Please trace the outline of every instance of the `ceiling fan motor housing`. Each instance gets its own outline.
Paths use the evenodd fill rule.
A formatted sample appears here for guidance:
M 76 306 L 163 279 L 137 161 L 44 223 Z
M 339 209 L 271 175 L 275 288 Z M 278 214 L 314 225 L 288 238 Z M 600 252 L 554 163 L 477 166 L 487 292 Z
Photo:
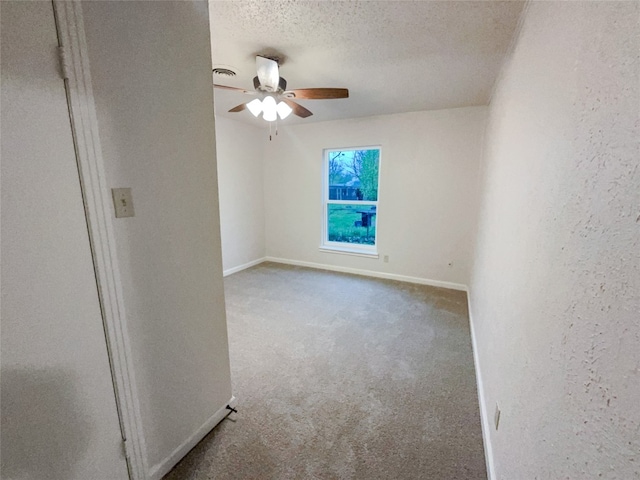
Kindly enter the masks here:
M 279 77 L 279 82 L 278 89 L 274 90 L 269 86 L 265 85 L 265 86 L 261 85 L 258 76 L 253 78 L 254 88 L 258 91 L 273 93 L 282 93 L 286 90 L 287 82 L 283 77 Z

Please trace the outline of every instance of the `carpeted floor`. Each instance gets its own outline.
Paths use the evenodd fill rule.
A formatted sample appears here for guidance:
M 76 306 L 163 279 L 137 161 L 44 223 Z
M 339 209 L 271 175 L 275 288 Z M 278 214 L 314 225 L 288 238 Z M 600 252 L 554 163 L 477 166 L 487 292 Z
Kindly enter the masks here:
M 225 278 L 225 284 L 233 389 L 240 411 L 221 423 L 166 476 L 165 480 L 202 479 L 420 479 L 447 480 L 486 479 L 486 474 L 467 311 L 466 294 L 462 292 L 318 270 L 267 263 Z

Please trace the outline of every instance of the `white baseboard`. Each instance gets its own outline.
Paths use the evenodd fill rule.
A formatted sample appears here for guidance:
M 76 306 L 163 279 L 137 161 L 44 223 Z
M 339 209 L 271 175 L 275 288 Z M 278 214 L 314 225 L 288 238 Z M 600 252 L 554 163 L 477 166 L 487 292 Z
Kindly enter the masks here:
M 223 276 L 225 277 L 232 274 L 249 268 L 264 262 L 266 260 L 266 256 L 261 258 L 257 259 L 247 263 L 234 267 L 228 269 L 223 271 Z
M 308 262 L 267 256 L 264 261 L 300 266 L 318 269 L 348 273 L 372 277 L 394 280 L 411 283 L 463 291 L 467 291 L 467 286 L 463 284 L 402 275 L 361 269 Z
M 148 480 L 159 480 L 165 475 L 220 422 L 231 412 L 225 407 L 228 405 L 234 408 L 237 404 L 237 399 L 232 396 L 228 403 L 223 406 L 217 411 L 199 428 L 169 455 L 166 459 L 152 467 L 149 472 Z
M 478 396 L 481 418 L 481 423 L 483 440 L 488 480 L 496 480 L 492 445 L 491 440 L 491 432 L 492 425 L 489 418 L 489 412 L 487 408 L 481 371 L 479 361 L 479 356 L 477 347 L 476 338 L 471 306 L 470 291 L 467 294 L 468 303 L 469 319 L 474 361 L 477 386 Z

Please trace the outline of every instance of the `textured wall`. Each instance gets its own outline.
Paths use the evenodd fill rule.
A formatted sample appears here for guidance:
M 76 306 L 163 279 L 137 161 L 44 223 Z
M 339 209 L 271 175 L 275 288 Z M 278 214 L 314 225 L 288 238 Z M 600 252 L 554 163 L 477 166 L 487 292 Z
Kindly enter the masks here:
M 484 106 L 402 114 L 292 126 L 282 129 L 273 142 L 267 142 L 265 150 L 265 210 L 267 256 L 461 284 L 468 284 L 472 258 L 473 233 L 477 210 L 477 179 L 487 110 Z M 381 145 L 380 183 L 377 227 L 379 259 L 320 252 L 322 222 L 322 178 L 323 148 Z M 389 262 L 384 264 L 383 255 L 389 255 Z
M 219 186 L 220 217 L 223 269 L 227 271 L 265 257 L 265 248 L 264 191 L 263 184 L 263 147 L 268 138 L 268 127 L 266 123 L 260 128 L 224 118 L 216 117 L 216 143 Z
M 64 85 L 60 77 L 56 48 L 58 43 L 52 2 L 13 2 L 1 1 L 1 71 L 0 91 L 2 134 L 0 150 L 1 161 L 1 291 L 0 478 L 8 480 L 39 479 L 85 480 L 90 479 L 128 480 L 126 463 L 122 455 L 121 436 L 89 241 Z
M 640 235 L 639 13 L 638 2 L 531 2 L 511 61 L 506 65 L 491 104 L 485 150 L 483 192 L 475 263 L 471 286 L 472 312 L 489 418 L 498 401 L 503 412 L 499 430 L 490 429 L 498 479 L 569 478 L 640 479 Z
M 136 217 L 114 219 L 114 230 L 139 392 L 141 396 L 141 413 L 149 464 L 152 471 L 231 399 L 231 390 L 222 275 L 221 243 L 219 226 L 213 102 L 207 3 L 203 2 L 84 2 L 83 8 L 99 127 L 108 185 L 112 187 L 131 187 Z

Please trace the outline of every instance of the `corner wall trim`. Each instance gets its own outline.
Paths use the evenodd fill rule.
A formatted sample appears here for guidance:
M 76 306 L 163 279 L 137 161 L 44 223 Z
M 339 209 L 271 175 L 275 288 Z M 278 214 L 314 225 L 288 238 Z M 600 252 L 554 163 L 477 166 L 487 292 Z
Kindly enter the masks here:
M 230 400 L 218 409 L 210 418 L 179 446 L 165 459 L 151 468 L 149 474 L 149 480 L 159 480 L 165 475 L 193 448 L 219 423 L 227 416 L 229 415 L 230 411 L 227 407 L 227 405 L 235 409 L 238 400 L 232 396 Z
M 481 419 L 481 423 L 486 465 L 487 470 L 488 480 L 496 480 L 493 452 L 491 440 L 491 425 L 487 408 L 483 382 L 479 362 L 479 357 L 472 313 L 471 304 L 471 295 L 469 290 L 467 294 L 469 320 L 475 370 L 478 396 Z
M 346 267 L 302 261 L 267 256 L 263 261 L 286 264 L 324 270 L 334 271 L 378 278 L 388 279 L 410 283 L 425 285 L 462 291 L 467 291 L 467 285 L 456 283 L 402 275 L 390 273 Z
M 262 258 L 257 259 L 241 265 L 234 267 L 228 269 L 223 271 L 223 276 L 225 277 L 238 272 L 249 268 L 264 262 L 265 260 L 266 262 L 266 257 L 262 257 Z

